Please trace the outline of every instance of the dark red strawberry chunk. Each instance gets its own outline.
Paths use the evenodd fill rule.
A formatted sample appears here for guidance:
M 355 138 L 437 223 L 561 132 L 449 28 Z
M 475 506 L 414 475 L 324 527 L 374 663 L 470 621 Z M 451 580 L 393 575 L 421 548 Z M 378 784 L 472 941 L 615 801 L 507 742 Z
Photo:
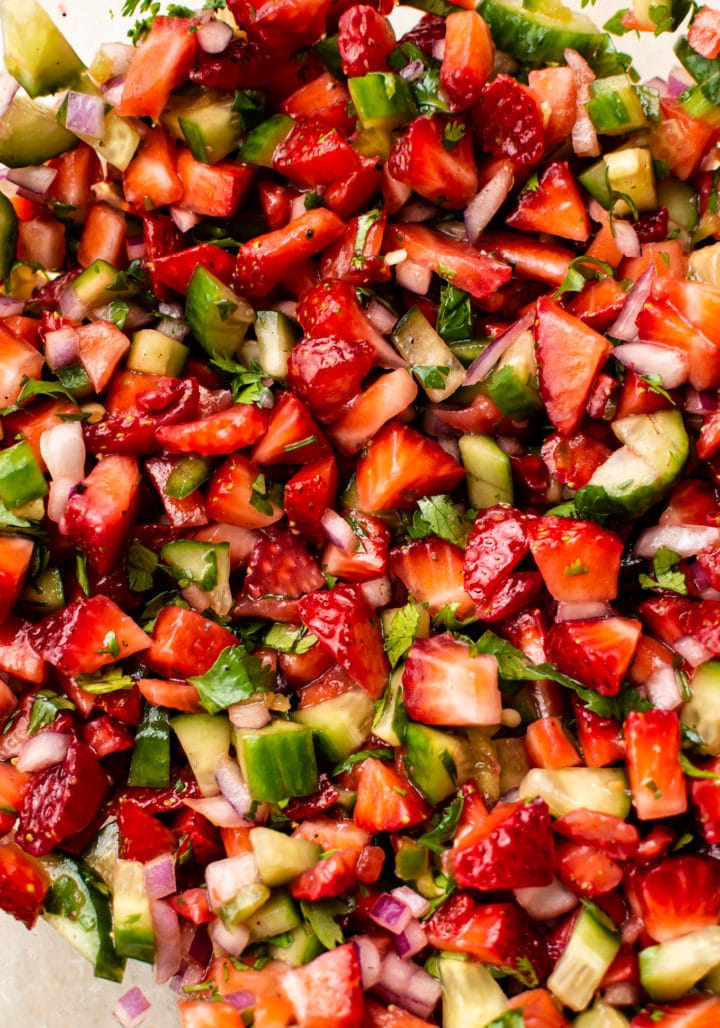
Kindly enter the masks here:
M 468 828 L 454 845 L 452 861 L 455 878 L 461 887 L 471 887 L 482 890 L 510 889 L 549 885 L 552 880 L 554 860 L 554 845 L 548 808 L 544 800 L 538 798 L 528 803 L 501 803 L 474 827 Z

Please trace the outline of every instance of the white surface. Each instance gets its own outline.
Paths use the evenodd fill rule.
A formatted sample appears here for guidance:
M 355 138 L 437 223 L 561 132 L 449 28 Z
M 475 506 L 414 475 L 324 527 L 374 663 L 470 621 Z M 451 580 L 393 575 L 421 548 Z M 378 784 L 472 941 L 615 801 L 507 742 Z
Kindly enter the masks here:
M 89 964 L 46 924 L 41 922 L 31 935 L 23 926 L 0 912 L 0 1025 L 15 1028 L 118 1028 L 111 1012 L 117 998 L 133 984 L 139 984 L 154 1005 L 143 1023 L 143 1028 L 175 1028 L 179 1023 L 174 998 L 168 988 L 153 986 L 151 969 L 135 962 L 129 963 L 125 981 L 122 987 L 94 979 Z M 111 11 L 106 0 L 41 0 L 83 58 L 88 62 L 102 42 L 124 40 L 129 22 Z M 666 73 L 672 62 L 671 41 L 667 38 L 654 39 L 645 37 L 639 43 L 633 34 L 616 41 L 619 48 L 636 54 L 638 68 L 645 77 Z M 585 10 L 601 26 L 619 7 L 627 6 L 628 0 L 598 0 L 594 9 Z M 117 0 L 116 9 L 120 10 L 122 2 Z

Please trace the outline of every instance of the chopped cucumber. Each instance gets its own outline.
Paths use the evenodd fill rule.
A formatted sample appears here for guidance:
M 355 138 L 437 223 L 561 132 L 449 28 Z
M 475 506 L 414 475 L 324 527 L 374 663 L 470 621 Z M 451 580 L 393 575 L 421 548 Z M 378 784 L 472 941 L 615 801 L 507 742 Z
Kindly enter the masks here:
M 513 485 L 509 456 L 502 450 L 491 436 L 475 434 L 465 434 L 459 440 L 460 456 L 467 473 L 467 487 L 469 503 L 476 509 L 484 509 L 499 503 L 513 504 Z
M 437 804 L 455 792 L 457 788 L 469 780 L 473 772 L 473 762 L 471 748 L 466 739 L 420 724 L 409 722 L 406 728 L 405 737 L 406 754 L 405 761 L 408 772 L 413 782 L 432 803 Z
M 189 283 L 186 298 L 186 318 L 192 332 L 204 348 L 210 355 L 217 354 L 227 357 L 234 356 L 248 329 L 255 319 L 255 312 L 248 302 L 233 291 L 200 264 L 195 269 Z
M 573 1028 L 630 1028 L 630 1022 L 618 1008 L 597 1000 L 592 1007 L 579 1015 L 573 1022 Z
M 238 151 L 238 158 L 247 163 L 272 168 L 273 164 L 273 156 L 277 147 L 283 142 L 293 128 L 294 123 L 293 118 L 285 114 L 276 114 L 267 119 L 253 129 L 242 142 Z
M 86 66 L 37 0 L 2 0 L 0 7 L 0 19 L 4 40 L 4 58 L 6 68 L 31 97 L 50 94 L 73 84 Z
M 296 905 L 290 896 L 284 890 L 276 890 L 270 897 L 264 905 L 245 922 L 250 930 L 250 938 L 253 942 L 272 938 L 294 930 L 300 926 L 302 921 Z
M 641 984 L 653 1000 L 665 1002 L 678 999 L 694 987 L 700 979 L 718 965 L 720 950 L 720 926 L 712 925 L 642 950 L 639 954 L 639 967 Z
M 547 986 L 560 1002 L 577 1011 L 584 1010 L 588 1006 L 620 947 L 621 940 L 612 923 L 602 911 L 595 907 L 586 906 L 581 912 L 575 924 L 567 946 L 548 979 Z
M 212 470 L 212 463 L 209 459 L 197 456 L 178 457 L 165 484 L 164 491 L 166 496 L 177 499 L 183 499 L 192 493 L 210 477 Z
M 128 777 L 128 785 L 135 786 L 163 787 L 169 785 L 170 761 L 170 727 L 167 710 L 147 703 L 140 725 L 137 729 Z
M 150 963 L 154 961 L 155 947 L 155 939 L 148 895 L 146 890 L 144 865 L 138 861 L 118 859 L 115 865 L 113 879 L 113 930 L 116 950 L 122 956 Z
M 205 89 L 198 92 L 174 93 L 160 119 L 162 123 L 176 139 L 187 143 L 195 159 L 206 164 L 211 164 L 221 160 L 238 147 L 242 136 L 241 118 L 234 108 L 234 93 Z
M 572 767 L 559 769 L 532 768 L 525 776 L 519 786 L 520 798 L 526 800 L 539 796 L 545 800 L 553 817 L 560 817 L 576 809 L 585 808 L 625 819 L 630 811 L 630 799 L 625 772 L 619 768 L 603 768 Z
M 317 791 L 318 774 L 311 728 L 297 723 L 278 719 L 263 728 L 255 730 L 235 729 L 235 745 L 239 761 L 253 800 L 275 802 L 295 796 L 305 796 Z
M 403 665 L 401 663 L 392 674 L 372 725 L 373 734 L 391 746 L 399 746 L 404 729 L 404 708 L 402 686 Z
M 0 452 L 0 499 L 7 507 L 18 508 L 39 497 L 45 496 L 48 492 L 48 485 L 31 448 L 25 440 L 21 440 Z
M 314 867 L 322 853 L 322 846 L 301 838 L 294 838 L 276 830 L 260 826 L 252 829 L 249 836 L 262 882 L 271 888 L 287 884 L 304 871 Z
M 448 955 L 439 957 L 438 968 L 442 990 L 442 998 L 443 1028 L 464 1028 L 488 1024 L 507 1010 L 509 1005 L 506 995 L 486 967 L 477 961 L 460 959 Z
M 534 338 L 531 331 L 522 334 L 506 351 L 484 381 L 484 389 L 502 413 L 508 417 L 521 420 L 531 416 L 542 407 L 539 394 Z
M 589 86 L 591 97 L 585 106 L 597 132 L 606 135 L 622 135 L 649 125 L 638 95 L 629 76 L 625 74 L 620 74 L 594 80 Z
M 374 704 L 365 690 L 356 688 L 311 706 L 301 708 L 292 715 L 295 721 L 311 728 L 319 748 L 330 761 L 339 762 L 363 745 L 370 735 L 374 711 Z
M 267 310 L 257 312 L 254 327 L 258 348 L 257 362 L 266 374 L 277 381 L 284 382 L 287 377 L 288 360 L 297 339 L 296 332 L 291 319 L 281 312 Z
M 229 753 L 231 729 L 228 717 L 224 714 L 195 713 L 197 714 L 181 714 L 172 718 L 170 723 L 181 744 L 203 796 L 214 796 L 220 792 L 215 777 L 215 771 L 219 760 Z
M 155 329 L 146 328 L 136 331 L 133 335 L 130 349 L 127 354 L 126 365 L 128 369 L 143 374 L 180 377 L 190 349 L 181 342 Z
M 407 361 L 411 369 L 419 380 L 430 401 L 434 403 L 440 403 L 457 391 L 465 377 L 465 369 L 442 338 L 417 306 L 412 306 L 396 324 L 391 335 L 394 346 Z
M 108 888 L 112 889 L 114 867 L 119 855 L 119 828 L 117 820 L 110 820 L 102 827 L 82 854 L 83 861 L 101 878 Z
M 70 149 L 75 145 L 76 137 L 58 123 L 53 111 L 21 94 L 16 94 L 4 114 L 0 118 L 0 162 L 11 168 L 37 165 Z
M 720 660 L 710 660 L 697 667 L 693 672 L 690 684 L 692 698 L 681 707 L 681 722 L 692 729 L 702 738 L 704 751 L 714 756 L 720 754 Z
M 317 936 L 307 924 L 302 924 L 287 933 L 283 933 L 290 938 L 281 942 L 273 942 L 271 938 L 267 940 L 269 954 L 273 958 L 295 967 L 301 966 L 309 962 L 321 953 L 324 948 Z
M 125 287 L 122 273 L 111 264 L 99 257 L 72 280 L 72 289 L 81 303 L 88 308 L 103 306 L 110 303 L 115 299 L 125 296 L 133 290 Z
M 18 219 L 12 204 L 5 194 L 0 193 L 0 281 L 5 282 L 8 278 L 16 257 L 16 249 L 18 234 Z
M 363 76 L 348 78 L 348 87 L 357 117 L 363 130 L 378 130 L 387 131 L 398 128 L 412 120 L 418 114 L 410 85 L 401 76 L 391 72 L 373 71 Z
M 620 194 L 621 198 L 615 201 L 612 211 L 620 217 L 630 213 L 632 207 L 621 197 L 627 197 L 639 212 L 656 210 L 658 204 L 657 189 L 651 151 L 645 147 L 627 147 L 605 155 L 604 160 L 606 168 L 607 182 L 611 194 Z

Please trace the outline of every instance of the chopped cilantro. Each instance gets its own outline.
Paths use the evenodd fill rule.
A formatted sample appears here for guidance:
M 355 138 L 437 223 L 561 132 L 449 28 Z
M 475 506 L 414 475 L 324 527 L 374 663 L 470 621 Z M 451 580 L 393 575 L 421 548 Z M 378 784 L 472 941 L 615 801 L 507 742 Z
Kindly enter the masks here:
M 209 670 L 202 675 L 187 679 L 197 687 L 201 704 L 210 714 L 215 714 L 235 703 L 250 699 L 255 693 L 269 690 L 273 684 L 273 675 L 270 669 L 257 657 L 249 653 L 241 643 L 224 649 Z

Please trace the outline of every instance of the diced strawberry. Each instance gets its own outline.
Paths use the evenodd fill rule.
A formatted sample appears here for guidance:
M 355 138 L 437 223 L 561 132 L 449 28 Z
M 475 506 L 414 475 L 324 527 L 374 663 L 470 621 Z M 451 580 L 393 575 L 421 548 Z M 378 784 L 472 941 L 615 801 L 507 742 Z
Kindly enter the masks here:
M 494 725 L 500 722 L 502 706 L 497 680 L 497 662 L 494 656 L 483 654 L 473 654 L 470 645 L 447 632 L 423 639 L 417 639 L 411 647 L 402 677 L 403 696 L 408 713 L 413 720 L 432 725 Z
M 484 602 L 478 604 L 476 612 L 479 619 L 492 623 L 504 620 L 520 612 L 530 603 L 534 602 L 543 589 L 543 583 L 542 576 L 537 571 L 521 571 L 508 575 L 497 585 Z
M 530 167 L 538 162 L 544 150 L 544 131 L 542 111 L 534 95 L 530 90 L 508 75 L 501 73 L 484 86 L 473 112 L 475 132 L 480 146 L 495 157 L 507 157 L 520 167 Z
M 578 429 L 596 375 L 610 353 L 610 345 L 604 337 L 561 308 L 550 297 L 542 297 L 537 303 L 536 337 L 540 392 L 549 418 L 562 435 L 571 435 Z
M 429 943 L 441 950 L 466 954 L 484 963 L 500 968 L 518 978 L 523 984 L 532 985 L 545 978 L 549 968 L 549 961 L 537 929 L 523 910 L 511 903 L 479 904 L 467 894 L 459 892 L 455 894 L 441 906 L 425 924 Z
M 356 509 L 351 509 L 346 512 L 345 516 L 358 540 L 356 548 L 348 552 L 329 542 L 323 551 L 321 563 L 327 574 L 344 581 L 355 582 L 369 581 L 386 574 L 388 563 L 388 550 L 391 538 L 389 529 L 380 518 Z
M 367 997 L 365 1005 L 365 1019 L 363 1023 L 363 1028 L 426 1028 L 429 1022 L 419 1018 L 400 1007 L 393 1005 L 384 1007 L 373 999 Z
M 466 545 L 463 571 L 466 590 L 473 600 L 480 602 L 486 600 L 506 574 L 513 570 L 528 552 L 527 517 L 521 512 L 508 506 L 493 506 L 478 513 Z
M 574 176 L 565 162 L 554 162 L 546 167 L 541 176 L 537 187 L 524 190 L 520 195 L 517 207 L 505 220 L 508 225 L 521 231 L 546 233 L 584 243 L 590 236 L 590 222 L 582 196 Z
M 198 49 L 196 27 L 189 18 L 157 16 L 153 21 L 151 29 L 134 53 L 125 81 L 117 112 L 124 117 L 149 117 L 157 121 L 165 107 L 171 91 L 187 79 Z
M 455 10 L 446 17 L 444 47 L 440 72 L 440 81 L 444 92 L 450 99 L 453 110 L 464 110 L 472 106 L 480 97 L 483 87 L 492 74 L 495 48 L 487 22 L 474 10 Z
M 83 550 L 91 567 L 100 575 L 108 573 L 117 563 L 124 548 L 136 517 L 140 501 L 140 473 L 137 460 L 129 456 L 117 456 L 109 454 L 99 461 L 68 500 L 59 530 Z
M 292 532 L 303 536 L 317 545 L 325 538 L 320 523 L 326 509 L 333 506 L 337 490 L 338 478 L 336 462 L 332 455 L 316 460 L 307 462 L 286 482 L 284 492 L 284 504 L 289 526 Z
M 692 802 L 702 834 L 706 841 L 711 844 L 720 842 L 720 782 L 716 779 L 695 779 L 690 782 L 690 793 Z M 720 770 L 720 759 L 716 757 L 707 763 L 700 765 L 702 770 L 717 774 Z
M 548 716 L 538 718 L 526 727 L 525 746 L 531 765 L 536 767 L 557 768 L 577 766 L 582 764 L 582 759 L 563 727 L 562 721 L 559 717 Z
M 483 250 L 493 252 L 513 266 L 515 274 L 525 279 L 535 280 L 559 287 L 565 279 L 570 264 L 574 257 L 573 251 L 555 242 L 516 232 L 494 230 L 484 232 L 477 244 Z
M 354 886 L 357 881 L 356 869 L 358 860 L 358 852 L 352 848 L 335 850 L 313 867 L 303 872 L 294 879 L 290 885 L 290 893 L 296 899 L 314 902 L 318 900 L 338 896 Z
M 390 669 L 384 648 L 381 627 L 374 612 L 370 607 L 360 588 L 349 584 L 340 584 L 327 591 L 319 591 L 308 594 L 300 600 L 299 611 L 302 622 L 312 631 L 342 667 L 375 699 L 384 692 Z
M 640 338 L 677 349 L 686 356 L 688 363 L 687 381 L 696 389 L 716 388 L 720 382 L 720 350 L 716 340 L 708 337 L 708 324 L 706 319 L 697 319 L 701 324 L 693 324 L 683 311 L 678 311 L 670 300 L 664 297 L 649 299 L 637 316 L 636 322 Z
M 153 628 L 151 645 L 145 656 L 146 663 L 154 670 L 169 677 L 182 678 L 204 674 L 212 665 L 224 649 L 237 644 L 237 637 L 227 629 L 193 611 L 174 606 L 162 607 Z
M 631 711 L 625 720 L 624 729 L 626 744 L 626 765 L 633 802 L 638 817 L 642 820 L 665 818 L 684 812 L 688 806 L 685 776 L 680 765 L 680 724 L 677 712 L 669 710 L 652 709 L 643 712 Z
M 357 826 L 373 834 L 380 831 L 391 832 L 407 829 L 424 821 L 429 816 L 430 808 L 405 778 L 401 777 L 394 768 L 381 760 L 371 757 L 361 764 L 358 774 L 357 797 L 353 818 Z
M 358 4 L 345 9 L 339 19 L 338 48 L 344 74 L 349 77 L 362 76 L 369 72 L 386 70 L 386 59 L 396 46 L 395 34 L 391 22 L 371 5 Z
M 178 463 L 178 458 L 162 454 L 146 460 L 145 467 L 148 477 L 156 489 L 170 524 L 175 528 L 185 529 L 206 526 L 209 520 L 204 497 L 199 490 L 195 489 L 186 496 L 179 498 L 168 495 L 167 484 Z
M 38 918 L 46 895 L 50 886 L 50 879 L 43 865 L 37 860 L 22 850 L 13 841 L 7 841 L 0 846 L 0 908 L 25 924 L 28 929 L 32 928 Z
M 372 512 L 396 507 L 406 509 L 413 506 L 416 500 L 424 496 L 449 493 L 465 476 L 465 468 L 438 444 L 417 431 L 398 422 L 390 422 L 380 430 L 358 461 L 356 475 L 359 504 L 362 509 Z
M 281 112 L 296 118 L 309 117 L 337 130 L 345 137 L 351 133 L 354 127 L 354 123 L 348 112 L 348 105 L 350 101 L 350 95 L 344 84 L 328 72 L 324 72 L 298 88 L 281 102 L 280 107 Z
M 398 181 L 408 186 L 415 192 L 436 204 L 454 209 L 466 206 L 478 190 L 478 173 L 473 152 L 472 138 L 462 117 L 451 118 L 435 115 L 418 117 L 409 124 L 395 141 L 387 161 L 388 172 Z
M 462 619 L 472 615 L 475 606 L 465 589 L 463 574 L 463 551 L 457 546 L 434 535 L 390 550 L 389 565 L 391 574 L 402 582 L 411 596 L 419 603 L 427 603 L 431 616 L 437 615 L 443 608 L 451 606 L 458 618 Z
M 541 451 L 542 459 L 555 480 L 576 491 L 586 485 L 597 468 L 606 461 L 612 451 L 603 443 L 585 434 L 579 432 L 569 436 L 563 436 L 558 433 L 553 433 L 544 440 Z M 626 380 L 631 371 L 627 371 Z
M 166 853 L 173 853 L 177 847 L 177 835 L 150 813 L 131 800 L 127 799 L 118 803 L 117 812 L 120 837 L 120 856 L 124 859 L 137 860 L 144 863 Z
M 577 81 L 573 69 L 567 66 L 551 66 L 546 68 L 532 69 L 527 76 L 530 90 L 540 104 L 545 120 L 544 126 L 546 145 L 549 147 L 565 139 L 570 135 L 577 116 Z
M 287 464 L 300 464 L 327 456 L 330 451 L 326 440 L 307 406 L 291 392 L 283 392 L 272 410 L 269 423 L 262 437 L 257 440 L 252 452 L 253 460 L 260 465 Z
M 687 620 L 694 608 L 694 602 L 689 598 L 667 593 L 656 596 L 642 602 L 638 608 L 639 613 L 650 632 L 668 646 L 672 646 L 676 640 L 687 633 Z
M 632 890 L 647 931 L 653 940 L 661 943 L 704 927 L 717 924 L 720 919 L 720 873 L 716 861 L 701 856 L 690 855 L 671 857 L 647 869 L 639 869 L 632 879 Z
M 720 1017 L 720 997 L 699 995 L 691 995 L 666 1006 L 651 1005 L 634 1016 L 631 1022 L 631 1028 L 656 1028 L 659 1023 L 665 1028 L 714 1028 Z
M 178 202 L 182 198 L 183 186 L 177 174 L 176 145 L 175 140 L 169 137 L 161 125 L 156 125 L 145 137 L 142 147 L 125 170 L 123 177 L 123 192 L 126 200 L 140 212 Z
M 340 408 L 359 392 L 363 381 L 372 367 L 374 352 L 372 345 L 365 340 L 347 340 L 335 337 L 319 338 L 305 338 L 295 346 L 288 361 L 288 384 L 308 405 L 316 417 L 323 422 L 335 420 L 340 412 Z
M 518 994 L 510 998 L 509 1009 L 521 1012 L 525 1028 L 569 1028 L 570 1023 L 560 1009 L 552 993 L 546 989 L 536 988 Z
M 689 634 L 708 649 L 714 656 L 720 656 L 720 601 L 707 599 L 700 601 L 689 606 L 681 616 L 681 624 L 684 630 L 683 634 Z
M 405 367 L 405 362 L 368 319 L 357 298 L 355 290 L 350 282 L 329 280 L 321 282 L 302 296 L 296 312 L 297 318 L 306 336 L 313 338 L 335 337 L 362 343 L 369 340 L 375 351 L 375 362 L 384 367 Z
M 558 843 L 557 849 L 556 866 L 560 878 L 566 887 L 580 896 L 593 897 L 604 895 L 619 886 L 623 879 L 623 869 L 621 865 L 600 848 L 587 844 L 567 842 Z
M 602 850 L 615 859 L 628 860 L 634 857 L 638 849 L 639 839 L 637 829 L 632 825 L 613 815 L 580 807 L 573 810 L 554 821 L 553 830 L 559 834 L 576 842 L 591 845 Z
M 72 675 L 91 673 L 106 665 L 147 649 L 151 638 L 107 596 L 95 595 L 86 599 L 81 599 L 41 620 L 28 629 L 28 640 L 38 654 L 65 674 Z
M 351 942 L 322 954 L 304 966 L 289 970 L 283 980 L 283 988 L 293 1007 L 298 1022 L 307 1028 L 356 1028 L 361 1023 L 364 1005 L 359 958 L 356 949 Z
M 211 414 L 207 417 L 179 424 L 160 426 L 154 434 L 164 449 L 172 453 L 192 453 L 208 456 L 218 456 L 230 454 L 257 441 L 266 431 L 270 418 L 268 410 L 252 404 L 237 403 L 226 410 Z
M 250 529 L 266 527 L 279 520 L 283 515 L 283 511 L 269 491 L 269 485 L 257 464 L 243 455 L 236 452 L 216 469 L 211 479 L 206 496 L 207 512 L 213 520 Z
M 412 405 L 418 394 L 418 382 L 403 368 L 398 368 L 379 376 L 347 403 L 342 414 L 328 426 L 328 434 L 337 450 L 346 457 L 359 452 L 387 423 L 400 416 Z
M 554 599 L 561 602 L 607 602 L 617 597 L 619 569 L 623 548 L 621 540 L 612 532 L 602 528 L 597 523 L 546 515 L 529 521 L 528 532 L 530 549 L 548 590 Z
M 240 291 L 249 291 L 252 295 L 264 296 L 279 282 L 289 267 L 317 253 L 340 238 L 344 231 L 344 225 L 340 218 L 326 208 L 317 208 L 302 215 L 283 227 L 267 234 L 257 236 L 240 246 L 236 265 L 236 281 Z
M 548 808 L 544 800 L 537 798 L 530 802 L 498 803 L 489 814 L 472 827 L 463 832 L 461 839 L 456 839 L 453 846 L 452 861 L 454 876 L 460 886 L 485 891 L 550 885 L 554 860 L 554 845 Z
M 326 184 L 337 178 L 348 176 L 359 169 L 360 163 L 359 155 L 340 135 L 337 130 L 313 119 L 301 118 L 295 121 L 288 135 L 275 149 L 272 160 L 273 168 L 292 182 L 302 187 L 313 188 Z
M 7 535 L 0 537 L 0 624 L 7 620 L 22 591 L 33 558 L 34 546 L 32 540 L 18 536 Z
M 242 591 L 255 598 L 268 594 L 296 598 L 320 588 L 325 584 L 323 573 L 317 561 L 288 530 L 275 525 L 259 531 L 255 546 L 250 556 Z
M 637 643 L 641 633 L 641 624 L 637 620 L 613 616 L 605 618 L 569 621 L 552 625 L 548 638 L 550 659 L 565 673 L 580 680 L 584 685 L 603 695 L 616 695 L 632 661 Z

